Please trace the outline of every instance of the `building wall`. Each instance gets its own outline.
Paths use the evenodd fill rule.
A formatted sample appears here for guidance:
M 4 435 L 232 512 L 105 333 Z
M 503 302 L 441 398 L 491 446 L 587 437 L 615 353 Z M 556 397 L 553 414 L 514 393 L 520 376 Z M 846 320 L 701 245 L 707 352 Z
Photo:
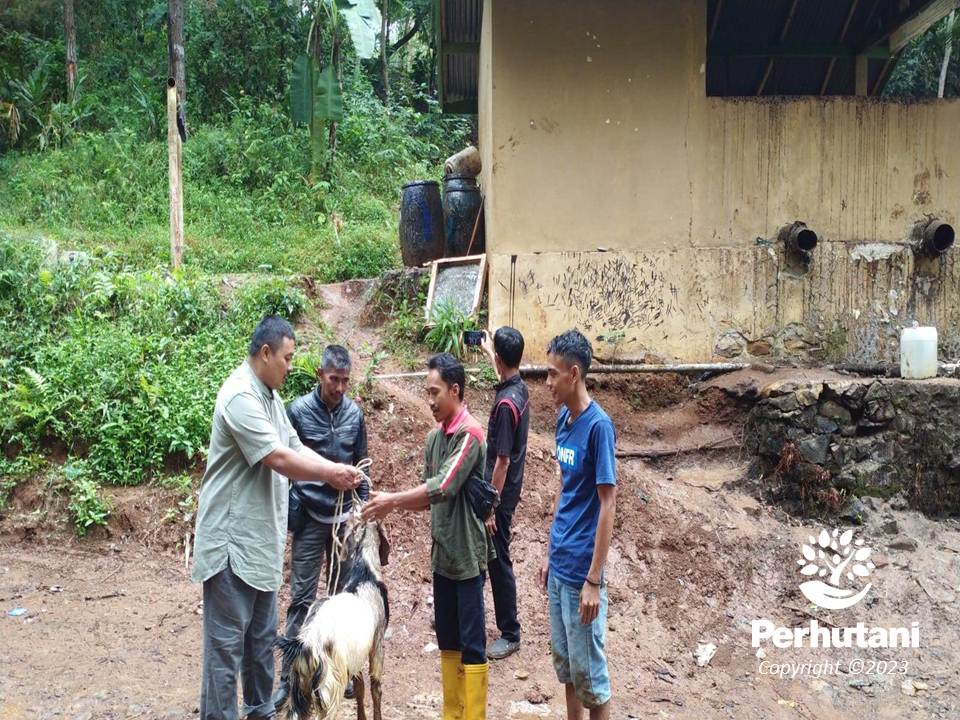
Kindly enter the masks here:
M 960 153 L 955 153 L 960 101 L 902 104 L 852 98 L 747 101 L 704 96 L 705 3 L 700 0 L 573 1 L 486 0 L 481 48 L 480 143 L 484 158 L 491 327 L 512 323 L 527 335 L 530 361 L 537 359 L 551 336 L 573 325 L 587 332 L 600 355 L 701 361 L 716 357 L 785 355 L 823 359 L 890 360 L 896 357 L 898 326 L 914 319 L 939 325 L 944 353 L 954 351 L 960 310 L 956 293 L 960 272 L 949 253 L 941 260 L 916 262 L 907 244 L 915 222 L 929 214 L 956 224 L 960 205 Z M 801 219 L 819 234 L 820 242 L 806 270 L 789 264 L 776 237 L 780 227 Z

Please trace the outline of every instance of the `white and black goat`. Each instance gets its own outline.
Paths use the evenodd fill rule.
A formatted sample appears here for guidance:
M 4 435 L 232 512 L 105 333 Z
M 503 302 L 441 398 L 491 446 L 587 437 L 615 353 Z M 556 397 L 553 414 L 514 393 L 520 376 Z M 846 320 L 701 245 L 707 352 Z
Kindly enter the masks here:
M 381 683 L 384 655 L 383 642 L 389 619 L 388 595 L 380 567 L 388 562 L 389 544 L 380 523 L 365 523 L 354 513 L 347 522 L 341 568 L 346 575 L 340 578 L 339 593 L 314 602 L 296 639 L 279 638 L 278 643 L 289 666 L 290 691 L 288 717 L 297 720 L 334 718 L 343 700 L 348 680 L 353 679 L 359 720 L 365 720 L 363 666 L 368 662 L 374 720 L 381 720 Z

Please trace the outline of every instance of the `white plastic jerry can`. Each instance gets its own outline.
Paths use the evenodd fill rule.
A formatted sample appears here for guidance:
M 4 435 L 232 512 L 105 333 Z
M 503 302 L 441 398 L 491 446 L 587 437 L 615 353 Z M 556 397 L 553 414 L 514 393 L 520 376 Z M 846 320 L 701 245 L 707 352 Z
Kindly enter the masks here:
M 915 321 L 912 327 L 902 329 L 900 343 L 900 369 L 902 378 L 919 379 L 934 377 L 937 375 L 938 365 L 937 350 L 938 336 L 936 327 L 919 327 Z

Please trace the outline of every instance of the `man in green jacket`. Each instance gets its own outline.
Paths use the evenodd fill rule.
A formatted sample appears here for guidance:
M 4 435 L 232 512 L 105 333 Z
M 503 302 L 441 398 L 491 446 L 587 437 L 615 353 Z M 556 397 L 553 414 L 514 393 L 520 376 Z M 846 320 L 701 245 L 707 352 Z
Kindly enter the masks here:
M 365 520 L 382 519 L 395 510 L 431 510 L 434 605 L 437 640 L 440 649 L 443 691 L 443 720 L 486 720 L 487 672 L 483 592 L 488 559 L 492 552 L 492 545 L 483 522 L 477 517 L 464 492 L 465 483 L 483 481 L 485 454 L 484 432 L 481 425 L 469 412 L 463 400 L 466 377 L 463 365 L 449 353 L 443 353 L 430 358 L 426 385 L 431 411 L 440 425 L 429 433 L 426 443 L 423 483 L 410 490 L 391 493 L 372 493 L 362 512 Z

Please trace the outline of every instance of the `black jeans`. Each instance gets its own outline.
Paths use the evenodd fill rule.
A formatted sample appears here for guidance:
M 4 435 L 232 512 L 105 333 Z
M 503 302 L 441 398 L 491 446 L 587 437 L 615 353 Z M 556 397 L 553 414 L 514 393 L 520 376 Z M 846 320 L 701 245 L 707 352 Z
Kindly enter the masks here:
M 521 630 L 517 615 L 517 592 L 512 560 L 510 554 L 511 530 L 512 519 L 518 502 L 511 498 L 503 500 L 495 512 L 497 529 L 492 538 L 497 557 L 489 562 L 488 568 L 495 611 L 496 624 L 503 638 L 510 642 L 520 642 Z
M 437 640 L 440 650 L 457 651 L 462 652 L 462 664 L 467 665 L 483 664 L 487 662 L 484 612 L 484 595 L 485 574 L 481 573 L 475 578 L 459 581 L 448 579 L 434 572 L 433 578 L 435 621 Z

